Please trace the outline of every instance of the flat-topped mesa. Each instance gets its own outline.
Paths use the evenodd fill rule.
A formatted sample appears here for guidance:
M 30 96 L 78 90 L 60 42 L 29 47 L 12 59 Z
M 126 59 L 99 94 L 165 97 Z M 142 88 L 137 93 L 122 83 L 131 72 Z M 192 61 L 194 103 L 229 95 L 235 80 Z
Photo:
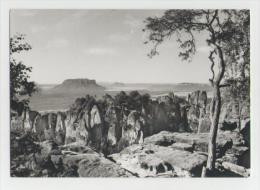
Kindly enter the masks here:
M 63 80 L 62 84 L 58 85 L 53 88 L 54 91 L 67 91 L 65 92 L 72 91 L 76 92 L 79 91 L 87 91 L 85 90 L 92 91 L 101 90 L 105 90 L 105 88 L 104 87 L 97 84 L 95 80 L 85 79 L 68 79 L 64 81 Z
M 87 79 L 68 79 L 64 81 L 63 81 L 62 85 L 79 85 L 83 86 L 90 85 L 97 85 L 95 80 Z

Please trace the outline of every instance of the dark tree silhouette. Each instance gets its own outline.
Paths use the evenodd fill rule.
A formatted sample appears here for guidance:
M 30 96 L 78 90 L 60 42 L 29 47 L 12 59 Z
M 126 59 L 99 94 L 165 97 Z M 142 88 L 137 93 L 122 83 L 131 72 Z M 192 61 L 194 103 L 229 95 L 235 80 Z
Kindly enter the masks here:
M 228 67 L 234 63 L 238 65 L 242 74 L 245 70 L 245 69 L 249 64 L 248 54 L 249 56 L 249 10 L 166 10 L 162 17 L 147 18 L 145 21 L 145 27 L 144 32 L 148 32 L 148 39 L 146 43 L 152 43 L 153 47 L 148 55 L 151 57 L 158 54 L 157 47 L 164 41 L 174 35 L 175 35 L 180 46 L 179 56 L 184 60 L 191 61 L 193 56 L 196 52 L 196 38 L 195 34 L 203 31 L 208 33 L 208 37 L 206 41 L 209 47 L 209 52 L 208 56 L 211 66 L 212 78 L 209 80 L 213 89 L 213 95 L 210 112 L 211 120 L 210 138 L 208 148 L 208 157 L 206 169 L 203 170 L 203 176 L 209 175 L 215 168 L 216 152 L 216 142 L 221 106 L 221 93 L 220 89 L 229 85 L 224 83 L 223 84 L 225 76 L 230 67 Z
M 17 61 L 15 58 L 15 54 L 20 54 L 21 52 L 28 51 L 32 48 L 31 47 L 26 41 L 25 43 L 25 35 L 21 34 L 17 34 L 10 38 L 10 105 L 12 109 L 16 111 L 21 112 L 21 109 L 28 106 L 29 101 L 28 96 L 31 97 L 32 93 L 36 91 L 36 86 L 34 82 L 28 80 L 30 78 L 29 74 L 33 68 L 25 66 L 21 61 Z M 19 99 L 22 95 L 23 98 Z

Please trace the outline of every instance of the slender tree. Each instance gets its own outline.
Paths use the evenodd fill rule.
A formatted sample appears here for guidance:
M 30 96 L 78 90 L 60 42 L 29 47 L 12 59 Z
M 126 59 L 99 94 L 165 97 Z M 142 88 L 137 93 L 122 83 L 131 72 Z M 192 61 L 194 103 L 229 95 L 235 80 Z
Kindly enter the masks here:
M 18 54 L 25 51 L 29 51 L 32 47 L 26 42 L 25 41 L 25 35 L 21 34 L 17 34 L 10 38 L 10 105 L 13 110 L 17 111 L 24 108 L 24 106 L 28 106 L 29 100 L 29 99 L 25 97 L 27 96 L 31 97 L 32 93 L 36 91 L 36 86 L 34 82 L 28 80 L 30 78 L 29 74 L 33 68 L 25 66 L 21 61 L 17 61 L 15 57 Z M 19 101 L 19 97 L 24 97 L 20 100 Z
M 179 56 L 184 60 L 191 61 L 193 56 L 196 52 L 196 35 L 200 32 L 207 32 L 208 34 L 206 41 L 209 47 L 208 59 L 211 64 L 211 68 L 212 78 L 209 79 L 210 83 L 213 88 L 213 97 L 211 103 L 210 113 L 211 121 L 210 135 L 208 149 L 208 156 L 207 165 L 202 175 L 205 176 L 210 174 L 215 169 L 216 151 L 216 142 L 221 106 L 221 88 L 227 86 L 227 84 L 223 83 L 224 75 L 226 74 L 229 67 L 233 62 L 240 65 L 243 71 L 245 68 L 241 65 L 247 65 L 246 61 L 239 62 L 239 57 L 250 52 L 244 52 L 243 47 L 244 43 L 235 43 L 239 40 L 246 41 L 245 33 L 249 33 L 249 25 L 245 24 L 249 21 L 249 10 L 168 10 L 160 17 L 148 17 L 145 21 L 145 27 L 144 32 L 148 33 L 148 39 L 145 44 L 149 43 L 153 45 L 151 50 L 148 56 L 151 57 L 158 54 L 158 46 L 173 35 L 175 36 L 180 46 Z M 243 14 L 243 17 L 238 15 Z

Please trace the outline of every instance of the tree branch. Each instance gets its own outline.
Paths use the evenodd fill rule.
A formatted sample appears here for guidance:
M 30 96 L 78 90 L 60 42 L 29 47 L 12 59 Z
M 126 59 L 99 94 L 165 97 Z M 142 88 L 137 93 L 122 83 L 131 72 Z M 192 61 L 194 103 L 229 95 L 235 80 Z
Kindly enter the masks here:
M 211 62 L 211 66 L 212 78 L 208 80 L 212 83 L 210 84 L 212 84 L 214 80 L 215 76 L 214 67 L 215 64 L 213 54 L 217 52 L 214 50 L 215 51 L 210 51 L 210 53 L 209 57 L 208 57 Z

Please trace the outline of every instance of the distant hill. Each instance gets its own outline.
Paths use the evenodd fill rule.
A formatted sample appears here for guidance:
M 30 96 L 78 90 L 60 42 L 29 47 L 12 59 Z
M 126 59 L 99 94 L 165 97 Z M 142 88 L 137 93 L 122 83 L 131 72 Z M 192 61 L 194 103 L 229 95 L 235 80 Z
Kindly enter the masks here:
M 78 93 L 82 92 L 86 93 L 87 92 L 100 91 L 104 91 L 105 89 L 105 87 L 98 85 L 95 80 L 85 79 L 68 79 L 64 81 L 63 80 L 62 84 L 58 85 L 51 89 L 49 90 L 52 92 L 64 93 L 62 92 L 70 93 Z
M 40 111 L 41 110 L 55 110 L 66 109 L 73 103 L 75 99 L 79 97 L 83 97 L 87 94 L 95 96 L 98 98 L 102 98 L 105 93 L 107 93 L 113 96 L 122 90 L 127 92 L 137 90 L 141 93 L 148 93 L 153 96 L 164 94 L 168 94 L 170 92 L 174 92 L 175 95 L 187 97 L 187 93 L 197 90 L 207 90 L 209 97 L 212 93 L 212 88 L 208 84 L 196 83 L 180 83 L 174 84 L 136 83 L 130 83 L 108 82 L 100 82 L 97 84 L 95 80 L 83 79 L 69 79 L 58 85 L 53 84 L 43 85 L 38 85 L 41 87 L 41 91 L 37 93 L 33 94 L 30 100 L 30 105 L 31 109 Z
M 210 92 L 211 90 L 212 92 L 212 88 L 209 84 L 199 83 L 178 83 L 176 84 L 151 84 L 153 85 L 149 86 L 149 90 L 154 91 L 161 90 L 165 90 L 170 89 L 176 92 L 190 92 L 198 90 L 202 90 Z
M 121 82 L 116 82 L 111 85 L 115 86 L 125 86 L 125 84 Z

